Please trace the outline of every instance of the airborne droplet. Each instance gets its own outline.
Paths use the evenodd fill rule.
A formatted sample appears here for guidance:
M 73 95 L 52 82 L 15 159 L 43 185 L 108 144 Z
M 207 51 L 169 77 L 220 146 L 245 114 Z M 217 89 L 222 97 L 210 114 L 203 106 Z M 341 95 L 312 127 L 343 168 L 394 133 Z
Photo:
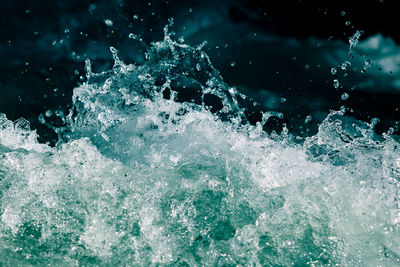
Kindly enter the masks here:
M 339 88 L 340 84 L 338 80 L 336 79 L 334 79 L 333 84 L 334 88 L 337 88 L 335 89 Z
M 106 26 L 110 27 L 113 26 L 113 21 L 109 19 L 105 19 L 104 22 L 106 25 Z

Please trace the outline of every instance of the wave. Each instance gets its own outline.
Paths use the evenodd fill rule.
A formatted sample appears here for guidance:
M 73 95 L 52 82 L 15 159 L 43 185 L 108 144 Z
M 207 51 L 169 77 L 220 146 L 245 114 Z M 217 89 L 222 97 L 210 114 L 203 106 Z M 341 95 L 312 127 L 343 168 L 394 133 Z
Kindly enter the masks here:
M 272 266 L 303 265 L 393 265 L 400 263 L 400 216 L 399 207 L 400 161 L 399 144 L 390 132 L 378 137 L 373 130 L 376 120 L 366 123 L 347 117 L 344 109 L 331 112 L 319 126 L 317 134 L 300 142 L 284 128 L 281 133 L 265 133 L 262 126 L 271 118 L 282 114 L 271 112 L 264 113 L 261 121 L 254 125 L 248 123 L 245 107 L 253 102 L 234 87 L 227 85 L 201 48 L 175 42 L 167 28 L 164 40 L 150 44 L 143 65 L 127 65 L 119 59 L 115 48 L 111 48 L 115 63 L 111 70 L 94 74 L 87 60 L 87 81 L 74 89 L 73 106 L 69 115 L 63 118 L 68 126 L 56 129 L 61 139 L 55 147 L 37 143 L 37 132 L 30 130 L 27 120 L 9 121 L 4 115 L 0 115 L 0 262 L 10 265 L 40 264 L 59 265 L 268 265 Z

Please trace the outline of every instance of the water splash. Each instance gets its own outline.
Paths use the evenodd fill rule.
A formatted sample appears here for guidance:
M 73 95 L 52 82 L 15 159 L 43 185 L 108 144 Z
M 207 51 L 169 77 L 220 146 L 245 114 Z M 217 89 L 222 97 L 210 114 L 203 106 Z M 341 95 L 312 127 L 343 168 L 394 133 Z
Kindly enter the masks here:
M 345 116 L 345 109 L 334 111 L 320 124 L 318 133 L 299 145 L 285 129 L 281 134 L 266 135 L 261 126 L 272 116 L 282 117 L 280 113 L 268 112 L 263 114 L 261 122 L 255 126 L 248 124 L 241 102 L 245 97 L 234 88 L 227 85 L 200 47 L 195 48 L 174 41 L 167 27 L 164 40 L 151 44 L 143 65 L 127 65 L 119 59 L 116 48 L 110 48 L 114 58 L 113 69 L 95 74 L 87 60 L 87 82 L 74 89 L 72 110 L 66 119 L 68 127 L 62 131 L 62 141 L 55 147 L 37 143 L 35 131 L 30 131 L 28 122 L 22 119 L 14 123 L 0 115 L 0 262 L 9 265 L 179 265 L 282 265 L 394 265 L 400 263 L 400 217 L 399 202 L 400 168 L 399 145 L 390 135 L 376 136 L 373 129 L 377 121 L 364 123 Z

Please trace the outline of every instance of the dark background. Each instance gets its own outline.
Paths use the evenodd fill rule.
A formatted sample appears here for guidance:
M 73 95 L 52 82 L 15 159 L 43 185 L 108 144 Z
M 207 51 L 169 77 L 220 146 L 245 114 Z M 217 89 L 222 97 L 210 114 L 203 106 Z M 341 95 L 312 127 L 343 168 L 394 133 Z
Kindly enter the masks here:
M 89 57 L 93 62 L 94 71 L 101 71 L 111 67 L 113 62 L 108 47 L 114 45 L 120 52 L 120 57 L 127 62 L 143 63 L 144 45 L 127 37 L 133 32 L 148 43 L 163 39 L 163 28 L 170 17 L 174 17 L 177 36 L 183 36 L 187 44 L 196 45 L 207 39 L 208 44 L 205 49 L 214 65 L 221 73 L 227 83 L 235 86 L 261 103 L 260 110 L 279 110 L 285 114 L 284 120 L 276 119 L 269 121 L 268 129 L 279 129 L 284 121 L 293 133 L 306 136 L 315 133 L 317 125 L 331 109 L 338 109 L 342 104 L 353 109 L 352 116 L 363 121 L 370 121 L 374 116 L 381 119 L 375 130 L 380 133 L 400 122 L 400 91 L 385 85 L 369 89 L 348 91 L 351 84 L 357 85 L 359 79 L 363 79 L 361 74 L 351 74 L 346 87 L 333 88 L 330 70 L 333 64 L 325 59 L 331 51 L 348 49 L 348 38 L 358 30 L 364 30 L 361 40 L 379 33 L 391 38 L 398 44 L 400 39 L 398 16 L 394 1 L 335 1 L 331 4 L 307 1 L 258 1 L 254 0 L 218 1 L 157 1 L 107 0 L 91 1 L 73 0 L 65 1 L 43 0 L 20 1 L 16 0 L 1 0 L 0 7 L 0 109 L 11 121 L 23 116 L 31 122 L 31 128 L 37 129 L 42 142 L 55 142 L 56 134 L 38 122 L 38 116 L 47 110 L 68 112 L 71 105 L 72 90 L 80 82 L 84 81 L 84 60 Z M 46 119 L 56 125 L 62 124 L 54 114 Z M 314 117 L 313 123 L 304 126 L 304 119 L 308 114 Z M 343 92 L 349 92 L 350 98 L 343 102 L 340 97 Z M 106 26 L 104 19 L 111 19 L 114 25 Z M 254 115 L 251 120 L 256 121 L 260 116 Z M 399 76 L 397 72 L 391 72 L 392 76 Z

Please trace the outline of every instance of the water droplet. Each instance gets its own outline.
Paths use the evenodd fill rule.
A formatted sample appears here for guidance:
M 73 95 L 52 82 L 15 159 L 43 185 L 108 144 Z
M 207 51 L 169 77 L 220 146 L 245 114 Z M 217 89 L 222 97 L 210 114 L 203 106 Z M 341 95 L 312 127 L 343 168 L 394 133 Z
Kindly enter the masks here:
M 286 98 L 282 97 L 281 99 L 280 97 L 280 102 L 283 103 L 285 103 L 287 101 Z
M 63 111 L 61 110 L 56 110 L 55 113 L 56 116 L 62 118 L 65 116 Z
M 334 75 L 337 73 L 337 69 L 334 67 L 332 67 L 331 70 L 331 74 Z
M 201 66 L 198 62 L 196 65 L 196 69 L 199 71 L 201 71 Z
M 45 116 L 47 117 L 51 117 L 53 115 L 53 111 L 49 109 L 50 110 L 46 110 L 45 112 Z
M 89 13 L 92 14 L 93 14 L 94 10 L 95 12 L 96 6 L 93 2 L 91 5 L 90 3 L 89 9 Z
M 64 33 L 69 33 L 70 31 L 67 27 L 64 31 Z
M 232 61 L 230 65 L 233 67 L 237 64 L 236 63 L 235 61 Z
M 356 31 L 356 33 L 352 36 L 349 38 L 350 47 L 350 51 L 359 43 L 359 39 L 364 32 L 362 31 Z
M 335 89 L 339 88 L 340 84 L 338 80 L 336 79 L 334 79 L 333 84 L 334 88 L 337 88 Z
M 362 70 L 361 71 L 362 73 L 366 72 L 370 67 L 371 69 L 372 63 L 372 61 L 368 59 L 368 61 L 367 59 L 364 63 L 364 66 Z
M 349 94 L 347 93 L 343 93 L 341 97 L 342 100 L 344 101 L 348 99 L 349 98 Z
M 111 27 L 112 25 L 113 27 L 113 21 L 109 19 L 105 19 L 104 22 L 106 25 L 107 26 Z
M 345 62 L 341 64 L 341 69 L 343 70 L 347 70 L 351 65 L 352 64 L 348 61 L 345 61 Z
M 188 12 L 189 10 L 189 13 L 192 13 L 193 9 L 191 8 L 189 8 Z
M 136 20 L 140 17 L 136 14 L 133 15 L 133 20 Z
M 42 113 L 38 116 L 38 120 L 40 124 L 45 124 L 46 122 L 46 121 L 43 114 Z
M 346 21 L 345 24 L 347 26 L 351 25 L 351 22 L 350 21 Z
M 305 123 L 308 123 L 312 121 L 312 117 L 313 116 L 310 115 L 306 116 L 305 121 Z
M 207 41 L 203 41 L 201 44 L 196 47 L 196 50 L 200 50 L 204 48 L 207 44 Z
M 305 69 L 307 69 L 307 70 L 311 67 L 308 65 L 309 64 L 305 65 Z
M 136 39 L 137 37 L 138 36 L 132 33 L 130 33 L 128 37 L 131 39 Z
M 346 15 L 346 12 L 345 11 L 341 11 L 341 15 L 342 17 Z

